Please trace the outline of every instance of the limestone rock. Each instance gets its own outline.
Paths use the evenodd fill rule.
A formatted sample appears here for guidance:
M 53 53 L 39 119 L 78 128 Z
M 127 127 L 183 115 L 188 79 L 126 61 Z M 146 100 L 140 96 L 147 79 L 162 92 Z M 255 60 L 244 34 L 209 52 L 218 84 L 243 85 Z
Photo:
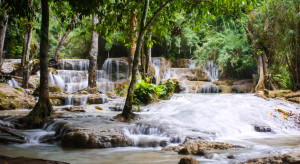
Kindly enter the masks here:
M 61 143 L 63 147 L 84 148 L 103 148 L 120 147 L 131 146 L 133 145 L 133 141 L 119 131 L 111 130 L 101 131 L 101 133 L 96 133 L 89 131 L 83 131 L 82 129 L 82 131 L 66 133 L 62 138 L 62 139 Z
M 244 162 L 239 163 L 241 164 L 263 164 L 267 163 L 280 164 L 293 164 L 300 163 L 300 154 L 298 153 L 293 153 L 289 154 L 286 154 L 271 156 L 259 158 L 256 158 L 250 159 Z
M 97 94 L 93 95 L 90 95 L 88 98 L 88 103 L 91 104 L 103 104 L 107 102 L 108 101 L 108 97 L 104 94 Z
M 163 151 L 174 151 L 180 153 L 178 154 L 188 155 L 192 154 L 193 155 L 197 155 L 202 156 L 206 155 L 207 152 L 212 149 L 218 150 L 222 150 L 240 148 L 245 148 L 242 146 L 238 145 L 234 145 L 222 142 L 206 141 L 202 141 L 190 139 L 186 139 L 186 140 L 184 143 L 177 146 L 175 146 L 163 148 Z
M 34 98 L 30 95 L 25 94 L 23 90 L 10 87 L 9 85 L 4 83 L 0 83 L 0 110 L 7 110 L 24 108 L 28 109 L 33 108 L 36 103 L 33 99 Z
M 192 157 L 185 157 L 181 158 L 178 164 L 200 164 L 197 160 Z
M 300 91 L 296 91 L 298 92 L 293 92 L 285 95 L 284 97 L 288 98 L 299 97 L 300 97 Z

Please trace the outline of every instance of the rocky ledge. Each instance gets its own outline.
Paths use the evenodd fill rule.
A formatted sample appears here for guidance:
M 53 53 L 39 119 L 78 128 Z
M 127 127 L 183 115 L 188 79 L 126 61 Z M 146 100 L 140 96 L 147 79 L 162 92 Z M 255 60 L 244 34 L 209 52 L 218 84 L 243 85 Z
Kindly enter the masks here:
M 284 154 L 272 156 L 264 157 L 260 158 L 256 158 L 250 159 L 244 162 L 239 163 L 242 164 L 263 164 L 267 163 L 278 164 L 299 164 L 300 162 L 300 153 L 293 153 L 289 154 Z
M 186 139 L 186 140 L 184 143 L 177 146 L 168 146 L 162 149 L 162 151 L 173 151 L 178 152 L 178 154 L 188 155 L 192 155 L 205 156 L 211 150 L 223 150 L 230 149 L 245 148 L 242 146 L 238 145 L 234 145 L 222 142 L 206 141 L 190 139 Z
M 34 101 L 34 97 L 26 93 L 26 91 L 20 88 L 15 88 L 11 87 L 7 84 L 3 83 L 0 83 L 0 110 L 7 110 L 24 108 L 28 109 L 33 108 L 36 102 Z

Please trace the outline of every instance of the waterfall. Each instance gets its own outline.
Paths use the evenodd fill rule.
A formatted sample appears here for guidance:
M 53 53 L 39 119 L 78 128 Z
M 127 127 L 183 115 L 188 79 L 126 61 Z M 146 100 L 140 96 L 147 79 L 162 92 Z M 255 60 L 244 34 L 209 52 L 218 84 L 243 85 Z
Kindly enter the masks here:
M 167 70 L 165 70 L 163 75 L 163 79 L 169 79 L 171 77 L 171 73 L 170 64 L 168 60 L 168 66 Z
M 65 59 L 64 58 L 63 63 L 62 69 L 65 70 L 77 70 L 81 71 L 88 70 L 89 66 L 89 60 L 85 59 Z
M 112 72 L 113 66 L 113 60 L 111 59 L 106 59 L 102 67 L 102 68 L 105 72 L 107 75 L 109 80 L 112 81 L 112 76 L 113 78 L 112 74 L 113 70 Z
M 217 80 L 218 80 L 218 65 L 216 64 L 212 61 L 208 61 L 206 64 L 205 69 L 205 71 L 208 77 L 210 78 L 211 82 L 213 82 Z
M 188 64 L 188 68 L 195 68 L 196 66 L 196 64 L 194 60 L 189 60 Z
M 155 77 L 160 77 L 160 72 L 161 62 L 160 58 L 151 58 L 151 61 L 155 69 Z
M 18 83 L 13 77 L 12 79 L 8 81 L 8 84 L 12 87 L 19 87 Z

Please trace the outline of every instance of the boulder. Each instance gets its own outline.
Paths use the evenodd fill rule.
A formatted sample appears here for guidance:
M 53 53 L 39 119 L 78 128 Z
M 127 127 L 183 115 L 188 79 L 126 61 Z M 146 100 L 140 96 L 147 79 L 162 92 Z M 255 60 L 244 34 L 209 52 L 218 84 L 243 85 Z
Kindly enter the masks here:
M 185 157 L 181 158 L 178 164 L 200 164 L 195 158 L 191 157 Z
M 131 146 L 133 145 L 133 141 L 119 131 L 115 130 L 104 130 L 100 132 L 94 132 L 90 131 L 78 130 L 79 131 L 75 131 L 67 133 L 62 137 L 62 139 L 61 143 L 63 147 L 82 148 L 103 148 L 122 147 Z

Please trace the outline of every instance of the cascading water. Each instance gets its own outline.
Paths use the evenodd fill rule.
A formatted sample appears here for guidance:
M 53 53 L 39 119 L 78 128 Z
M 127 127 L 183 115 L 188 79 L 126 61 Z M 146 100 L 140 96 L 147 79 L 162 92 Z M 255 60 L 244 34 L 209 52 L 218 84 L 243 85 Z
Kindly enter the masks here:
M 160 58 L 151 58 L 151 61 L 155 69 L 155 74 L 156 78 L 159 77 L 160 77 L 160 72 L 161 62 Z
M 217 80 L 218 80 L 218 66 L 212 61 L 208 61 L 205 66 L 204 70 L 206 74 L 209 78 L 211 82 L 210 83 L 206 83 L 200 86 L 200 93 L 218 93 L 219 91 L 219 87 L 216 85 L 212 83 Z M 196 90 L 195 93 L 198 93 L 198 90 Z
M 19 87 L 18 83 L 13 77 L 12 79 L 8 81 L 8 84 L 12 87 Z
M 196 64 L 194 60 L 189 60 L 188 64 L 188 68 L 196 68 Z
M 199 94 L 183 94 L 179 95 L 175 95 L 167 102 L 158 103 L 149 106 L 142 110 L 150 112 L 145 112 L 141 120 L 139 121 L 137 126 L 129 131 L 132 138 L 141 145 L 145 145 L 147 143 L 141 144 L 141 142 L 150 142 L 154 140 L 158 143 L 167 140 L 168 142 L 172 142 L 174 138 L 180 138 L 179 140 L 183 142 L 186 136 L 195 137 L 199 137 L 210 140 L 222 140 L 226 139 L 233 140 L 238 140 L 242 138 L 262 138 L 279 135 L 298 135 L 300 127 L 295 124 L 295 118 L 292 117 L 286 120 L 282 115 L 283 114 L 274 110 L 278 108 L 287 111 L 297 112 L 297 105 L 286 103 L 276 100 L 267 101 L 263 99 L 256 97 L 251 94 L 244 95 L 230 94 L 207 95 Z M 267 127 L 271 129 L 271 133 L 265 133 L 257 132 L 255 126 Z M 146 141 L 144 135 L 151 136 L 152 139 Z
M 213 82 L 217 80 L 218 80 L 218 67 L 213 61 L 209 61 L 206 63 L 205 70 L 205 71 L 207 75 L 210 79 L 211 82 Z

